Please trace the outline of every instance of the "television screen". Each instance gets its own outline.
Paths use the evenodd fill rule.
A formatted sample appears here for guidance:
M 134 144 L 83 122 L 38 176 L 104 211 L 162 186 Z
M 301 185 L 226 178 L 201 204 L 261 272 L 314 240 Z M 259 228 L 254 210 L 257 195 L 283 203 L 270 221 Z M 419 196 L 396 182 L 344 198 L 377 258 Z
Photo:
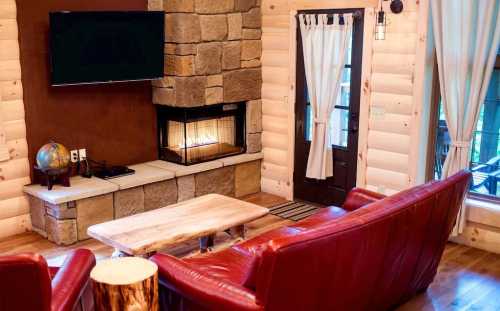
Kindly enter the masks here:
M 51 79 L 52 85 L 58 85 L 100 83 L 120 81 L 149 80 L 163 77 L 164 53 L 164 12 L 153 12 L 132 11 L 128 12 L 50 12 L 50 37 Z

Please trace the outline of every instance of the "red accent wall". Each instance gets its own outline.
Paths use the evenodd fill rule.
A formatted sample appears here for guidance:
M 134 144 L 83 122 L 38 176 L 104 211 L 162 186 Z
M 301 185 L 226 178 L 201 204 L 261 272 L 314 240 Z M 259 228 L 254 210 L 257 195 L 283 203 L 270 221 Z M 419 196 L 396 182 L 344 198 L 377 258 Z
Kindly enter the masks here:
M 147 10 L 147 0 L 17 0 L 20 51 L 29 156 L 32 165 L 38 148 L 50 140 L 61 143 L 70 149 L 87 148 L 87 154 L 90 158 L 100 161 L 106 160 L 110 164 L 125 165 L 157 159 L 157 146 L 156 119 L 150 82 L 136 82 L 99 85 L 56 87 L 50 87 L 48 35 L 49 26 L 48 15 L 49 11 L 72 10 Z

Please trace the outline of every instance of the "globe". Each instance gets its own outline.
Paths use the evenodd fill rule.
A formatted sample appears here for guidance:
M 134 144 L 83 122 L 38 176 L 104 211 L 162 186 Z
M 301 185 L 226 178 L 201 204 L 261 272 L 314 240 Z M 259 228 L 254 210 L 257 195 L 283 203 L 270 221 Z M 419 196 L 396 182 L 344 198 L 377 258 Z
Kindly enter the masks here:
M 52 142 L 41 147 L 37 153 L 36 157 L 36 161 L 38 168 L 43 171 L 52 170 L 62 169 L 67 168 L 70 162 L 70 154 L 67 148 L 58 143 Z

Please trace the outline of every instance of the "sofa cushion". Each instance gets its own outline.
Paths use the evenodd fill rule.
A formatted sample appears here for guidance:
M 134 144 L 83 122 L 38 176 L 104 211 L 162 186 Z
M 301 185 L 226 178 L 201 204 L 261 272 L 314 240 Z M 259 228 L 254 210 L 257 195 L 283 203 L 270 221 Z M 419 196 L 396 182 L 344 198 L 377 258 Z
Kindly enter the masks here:
M 223 251 L 205 254 L 201 256 L 183 259 L 185 262 L 196 267 L 197 270 L 215 278 L 219 278 L 244 286 L 249 278 L 254 272 L 257 258 L 252 253 L 235 248 L 230 248 Z
M 267 232 L 260 235 L 249 240 L 243 242 L 232 247 L 234 249 L 239 251 L 243 253 L 248 253 L 253 255 L 254 259 L 253 265 L 249 271 L 247 278 L 243 285 L 248 288 L 252 289 L 256 289 L 257 277 L 261 260 L 262 253 L 266 246 L 267 246 L 268 242 L 276 238 L 287 236 L 292 236 L 297 234 L 301 232 L 301 230 L 295 228 L 285 227 L 281 227 Z
M 275 229 L 264 233 L 249 240 L 243 242 L 232 247 L 234 248 L 254 254 L 258 254 L 263 246 L 269 241 L 275 238 L 286 236 L 296 235 L 302 231 L 301 229 L 290 227 L 282 227 Z
M 358 209 L 369 204 L 373 203 L 385 198 L 386 196 L 366 189 L 358 188 L 354 188 L 348 193 L 347 197 L 342 206 L 343 209 L 347 211 L 353 211 Z

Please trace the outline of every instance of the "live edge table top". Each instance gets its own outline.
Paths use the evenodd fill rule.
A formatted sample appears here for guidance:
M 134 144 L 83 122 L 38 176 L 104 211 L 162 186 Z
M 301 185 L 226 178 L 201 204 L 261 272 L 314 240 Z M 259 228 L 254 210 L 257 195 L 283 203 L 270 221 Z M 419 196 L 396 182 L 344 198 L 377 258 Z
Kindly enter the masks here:
M 127 254 L 136 256 L 148 254 L 169 246 L 189 240 L 204 237 L 239 226 L 252 221 L 269 213 L 268 209 L 254 204 L 217 194 L 210 194 L 158 209 L 95 225 L 88 228 L 88 235 Z

